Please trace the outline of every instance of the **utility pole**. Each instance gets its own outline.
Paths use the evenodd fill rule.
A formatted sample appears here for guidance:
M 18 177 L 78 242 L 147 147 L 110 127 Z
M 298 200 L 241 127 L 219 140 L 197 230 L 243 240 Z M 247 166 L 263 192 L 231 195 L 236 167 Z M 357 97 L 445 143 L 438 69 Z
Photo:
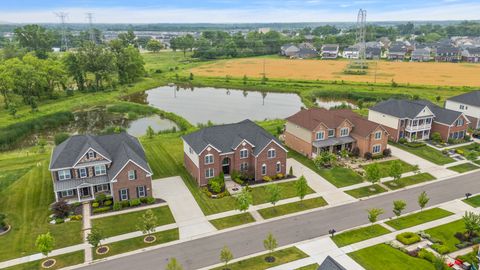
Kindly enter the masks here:
M 86 15 L 88 20 L 89 26 L 89 30 L 90 40 L 91 42 L 96 43 L 95 40 L 95 38 L 93 26 L 93 15 L 95 14 L 91 13 L 86 13 Z
M 60 19 L 61 27 L 61 44 L 60 51 L 68 51 L 68 41 L 66 31 L 66 19 L 68 16 L 68 14 L 64 12 L 58 12 L 54 14 Z

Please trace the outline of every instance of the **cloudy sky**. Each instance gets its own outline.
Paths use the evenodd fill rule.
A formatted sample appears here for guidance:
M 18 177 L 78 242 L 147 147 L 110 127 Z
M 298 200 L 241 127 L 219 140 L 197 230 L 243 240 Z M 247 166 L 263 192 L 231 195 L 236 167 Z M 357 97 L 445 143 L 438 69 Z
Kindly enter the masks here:
M 480 20 L 480 0 L 384 0 L 358 0 L 354 1 L 332 0 L 167 0 L 72 0 L 68 1 L 58 0 L 0 0 L 0 22 L 16 22 L 20 23 L 43 22 L 57 22 L 54 12 L 64 11 L 68 13 L 68 22 L 82 23 L 86 21 L 85 13 L 90 12 L 94 13 L 95 23 L 194 23 L 198 22 L 221 23 L 264 22 L 318 22 L 341 21 L 355 21 L 358 9 L 363 8 L 368 10 L 367 20 L 377 21 L 438 20 Z

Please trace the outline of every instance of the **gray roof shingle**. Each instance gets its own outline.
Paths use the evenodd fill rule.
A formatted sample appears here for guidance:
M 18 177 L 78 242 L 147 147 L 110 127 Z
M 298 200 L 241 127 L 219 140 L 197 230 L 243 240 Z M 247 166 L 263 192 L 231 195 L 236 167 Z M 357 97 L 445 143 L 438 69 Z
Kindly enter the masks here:
M 268 145 L 272 140 L 281 145 L 280 141 L 262 128 L 250 120 L 247 119 L 238 123 L 213 126 L 204 128 L 198 131 L 182 136 L 185 141 L 198 155 L 209 145 L 210 145 L 224 153 L 230 152 L 244 140 L 244 139 L 254 145 L 254 154 L 256 155 Z
M 138 139 L 126 133 L 121 133 L 119 134 L 115 134 L 95 136 L 89 135 L 76 135 L 69 138 L 56 147 L 53 151 L 50 166 L 50 170 L 73 167 L 75 164 L 86 152 L 90 148 L 112 161 L 112 165 L 108 171 L 109 177 L 114 177 L 126 163 L 130 159 L 146 170 L 150 173 L 152 172 L 146 160 L 146 157 L 143 149 Z
M 452 110 L 443 108 L 436 105 L 429 101 L 425 100 L 418 100 L 417 103 L 428 106 L 430 110 L 434 113 L 435 117 L 433 121 L 450 125 L 454 123 L 462 114 L 463 113 Z
M 371 110 L 379 112 L 400 118 L 408 118 L 413 119 L 424 109 L 426 105 L 420 104 L 415 102 L 411 100 L 406 100 L 388 99 L 390 100 L 383 101 L 370 108 Z
M 318 270 L 348 270 L 345 268 L 332 258 L 333 257 L 327 256 L 320 266 L 319 266 Z
M 480 107 L 480 90 L 475 90 L 477 91 L 472 91 L 467 93 L 452 97 L 447 100 L 449 100 L 466 104 L 467 105 L 475 106 Z

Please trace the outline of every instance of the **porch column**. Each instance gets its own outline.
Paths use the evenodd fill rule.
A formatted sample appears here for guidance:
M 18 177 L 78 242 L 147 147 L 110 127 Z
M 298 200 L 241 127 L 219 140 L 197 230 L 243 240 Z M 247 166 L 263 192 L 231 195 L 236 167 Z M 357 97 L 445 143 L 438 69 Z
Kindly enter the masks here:
M 80 190 L 77 186 L 77 193 L 78 201 L 81 201 L 80 194 Z
M 110 194 L 113 199 L 113 192 L 112 183 L 109 183 Z
M 92 198 L 95 198 L 94 193 L 94 189 L 93 185 L 89 187 L 91 188 L 91 194 Z
M 58 201 L 58 191 L 53 192 L 55 193 L 55 199 L 57 203 Z

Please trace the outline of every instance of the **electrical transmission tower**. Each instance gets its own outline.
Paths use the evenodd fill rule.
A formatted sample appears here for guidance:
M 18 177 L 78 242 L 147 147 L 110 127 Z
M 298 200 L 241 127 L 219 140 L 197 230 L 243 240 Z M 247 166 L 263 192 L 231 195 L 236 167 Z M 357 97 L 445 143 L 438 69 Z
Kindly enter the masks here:
M 96 43 L 95 39 L 95 35 L 93 27 L 93 13 L 86 13 L 86 14 L 88 21 L 89 25 L 89 29 L 90 41 L 94 43 Z
M 66 20 L 68 16 L 68 14 L 64 12 L 58 12 L 54 14 L 60 19 L 61 27 L 61 44 L 60 51 L 68 51 L 68 41 L 66 29 Z
M 366 67 L 366 45 L 365 41 L 366 37 L 366 21 L 367 11 L 362 9 L 360 9 L 357 16 L 357 26 L 356 39 L 356 43 L 359 47 L 358 65 L 362 68 L 362 69 Z

